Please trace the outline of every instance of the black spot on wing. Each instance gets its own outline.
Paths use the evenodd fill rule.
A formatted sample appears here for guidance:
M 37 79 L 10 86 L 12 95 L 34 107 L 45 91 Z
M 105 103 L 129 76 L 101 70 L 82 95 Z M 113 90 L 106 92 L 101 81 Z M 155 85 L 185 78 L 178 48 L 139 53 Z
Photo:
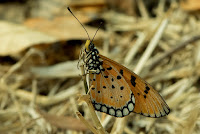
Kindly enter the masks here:
M 124 70 L 120 69 L 120 73 L 123 77 L 123 71 Z
M 108 76 L 104 76 L 104 78 L 108 78 Z
M 146 99 L 146 95 L 144 95 L 145 100 Z
M 121 79 L 121 76 L 118 75 L 117 78 L 118 80 Z
M 135 82 L 136 78 L 136 76 L 135 78 L 132 74 L 131 77 L 131 83 L 135 88 L 136 84 Z
M 122 86 L 119 88 L 122 90 L 125 88 Z
M 150 89 L 146 84 L 146 90 L 144 91 L 147 95 L 148 93 L 148 92 Z
M 147 90 L 143 91 L 147 94 L 148 94 L 148 91 Z
M 106 87 L 107 86 L 103 86 L 104 90 Z
M 112 86 L 113 90 L 115 87 L 113 84 Z
M 108 67 L 110 68 L 107 68 L 107 70 L 112 70 L 112 67 Z
M 101 68 L 101 71 L 105 71 L 104 67 L 102 70 Z

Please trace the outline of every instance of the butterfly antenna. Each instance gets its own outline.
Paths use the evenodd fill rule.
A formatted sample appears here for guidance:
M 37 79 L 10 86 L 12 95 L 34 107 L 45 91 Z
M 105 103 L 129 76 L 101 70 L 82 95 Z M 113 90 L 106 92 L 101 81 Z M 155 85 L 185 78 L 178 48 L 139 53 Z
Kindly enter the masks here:
M 100 22 L 100 24 L 96 32 L 93 37 L 91 42 L 93 42 L 94 38 L 96 35 L 98 31 L 102 25 L 104 23 Z
M 67 7 L 68 10 L 76 19 L 82 26 L 86 32 L 88 36 L 89 40 L 91 40 L 87 31 L 83 24 L 79 21 L 77 17 L 73 14 L 69 7 Z

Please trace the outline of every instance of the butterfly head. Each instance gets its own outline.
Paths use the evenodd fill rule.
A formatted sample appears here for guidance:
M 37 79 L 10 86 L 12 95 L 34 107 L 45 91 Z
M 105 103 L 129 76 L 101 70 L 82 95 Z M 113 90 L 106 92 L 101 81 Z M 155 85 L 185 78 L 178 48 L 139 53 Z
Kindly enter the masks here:
M 93 51 L 94 47 L 95 48 L 93 43 L 89 40 L 87 40 L 85 44 L 85 48 L 87 52 Z
M 85 44 L 85 52 L 88 54 L 94 52 L 95 54 L 99 54 L 99 52 L 92 42 L 89 40 L 87 40 Z

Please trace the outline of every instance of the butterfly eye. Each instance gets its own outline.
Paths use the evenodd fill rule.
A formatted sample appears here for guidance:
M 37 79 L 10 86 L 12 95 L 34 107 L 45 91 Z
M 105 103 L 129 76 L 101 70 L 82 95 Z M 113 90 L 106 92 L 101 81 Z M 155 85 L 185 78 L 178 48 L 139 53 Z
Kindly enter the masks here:
M 94 44 L 91 42 L 89 46 L 90 51 L 94 49 Z

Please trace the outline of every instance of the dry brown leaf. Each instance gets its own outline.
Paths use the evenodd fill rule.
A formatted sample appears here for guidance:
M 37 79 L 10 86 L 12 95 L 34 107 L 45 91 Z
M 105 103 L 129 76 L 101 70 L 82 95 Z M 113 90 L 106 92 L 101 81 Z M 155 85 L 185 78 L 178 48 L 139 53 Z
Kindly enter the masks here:
M 88 37 L 86 33 L 82 27 L 76 19 L 69 13 L 70 17 L 67 16 L 61 17 L 56 18 L 52 20 L 43 19 L 39 19 L 35 18 L 36 19 L 30 19 L 25 22 L 25 25 L 36 30 L 43 32 L 60 39 L 60 40 L 79 39 L 88 39 Z M 94 33 L 96 32 L 97 28 L 94 28 L 86 26 L 85 27 L 91 37 L 89 38 L 93 37 Z M 87 22 L 90 19 L 85 16 L 82 16 L 76 15 L 78 19 L 79 19 L 81 23 Z M 99 33 L 95 36 L 95 40 L 96 39 L 102 38 L 102 37 L 104 33 L 100 28 L 98 32 Z
M 58 41 L 58 40 L 56 37 L 50 36 L 40 32 L 29 29 L 21 25 L 16 24 L 4 21 L 0 21 L 0 35 L 1 33 L 0 40 L 1 43 L 0 48 L 0 54 L 1 56 L 12 55 L 17 53 L 33 45 L 43 43 L 48 43 Z
M 48 122 L 52 125 L 53 125 L 59 128 L 66 129 L 81 131 L 85 131 L 89 129 L 80 121 L 80 120 L 73 117 L 67 116 L 58 116 L 51 114 L 46 113 L 41 111 L 38 109 L 37 108 L 38 113 Z
M 181 3 L 180 4 L 183 9 L 187 11 L 192 11 L 199 10 L 200 8 L 200 1 L 198 0 L 187 0 L 185 1 L 181 1 Z

